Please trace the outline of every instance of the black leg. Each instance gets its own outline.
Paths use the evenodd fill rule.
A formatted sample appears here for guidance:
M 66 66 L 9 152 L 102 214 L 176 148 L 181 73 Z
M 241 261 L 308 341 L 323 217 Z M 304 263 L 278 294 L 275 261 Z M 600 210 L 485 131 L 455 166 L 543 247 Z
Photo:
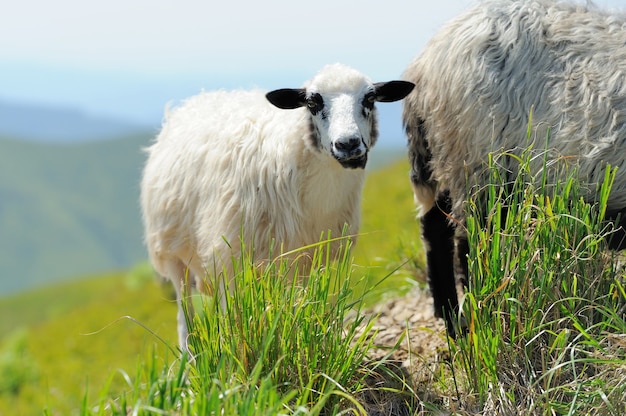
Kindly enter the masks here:
M 622 250 L 626 248 L 626 209 L 621 211 L 616 211 L 610 212 L 606 214 L 606 219 L 613 222 L 615 226 L 615 231 L 608 236 L 608 245 L 610 249 L 615 250 Z
M 435 316 L 445 318 L 449 334 L 454 335 L 454 328 L 451 323 L 455 321 L 458 311 L 458 302 L 455 277 L 454 244 L 454 228 L 450 223 L 448 215 L 451 205 L 450 200 L 447 195 L 442 195 L 438 200 L 436 205 L 421 218 L 422 232 L 426 252 L 428 273 L 428 281 L 434 301 Z
M 457 242 L 456 252 L 457 256 L 458 272 L 460 279 L 464 289 L 467 290 L 469 281 L 468 280 L 468 264 L 469 246 L 468 241 L 466 236 L 458 237 Z

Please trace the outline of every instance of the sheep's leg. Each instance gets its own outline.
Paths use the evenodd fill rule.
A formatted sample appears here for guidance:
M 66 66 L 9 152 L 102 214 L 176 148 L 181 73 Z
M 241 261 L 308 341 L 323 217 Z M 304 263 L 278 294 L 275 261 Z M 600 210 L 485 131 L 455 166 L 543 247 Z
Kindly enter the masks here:
M 456 273 L 459 275 L 461 283 L 464 289 L 468 289 L 468 265 L 469 245 L 467 235 L 463 234 L 462 236 L 457 236 L 456 252 L 459 271 Z
M 187 352 L 191 356 L 188 346 L 189 329 L 187 323 L 194 315 L 194 310 L 192 302 L 186 295 L 192 290 L 189 282 L 194 280 L 189 271 L 179 260 L 175 264 L 170 264 L 170 277 L 174 285 L 176 294 L 177 310 L 177 329 L 179 346 L 182 352 Z
M 176 290 L 177 302 L 177 328 L 179 345 L 181 349 L 181 351 L 190 353 L 188 346 L 189 329 L 187 324 L 188 318 L 191 319 L 194 315 L 194 310 L 193 305 L 190 299 L 186 300 L 185 294 L 191 288 L 183 288 L 183 285 L 178 285 Z
M 626 209 L 619 211 L 613 211 L 606 214 L 606 220 L 614 222 L 615 226 L 615 231 L 608 236 L 608 245 L 611 250 L 622 250 L 626 249 Z
M 445 319 L 448 333 L 454 337 L 454 327 L 452 323 L 456 321 L 458 310 L 458 297 L 457 297 L 454 265 L 455 261 L 454 256 L 455 251 L 454 242 L 454 228 L 449 221 L 449 214 L 451 206 L 451 201 L 447 195 L 441 195 L 437 202 L 421 219 L 422 235 L 425 245 L 428 273 L 428 281 L 432 294 L 434 302 L 435 315 Z

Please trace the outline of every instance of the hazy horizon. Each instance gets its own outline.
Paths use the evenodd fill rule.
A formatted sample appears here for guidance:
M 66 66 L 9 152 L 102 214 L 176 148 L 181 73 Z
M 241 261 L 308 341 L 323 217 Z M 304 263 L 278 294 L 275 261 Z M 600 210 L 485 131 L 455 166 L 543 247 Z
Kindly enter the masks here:
M 101 4 L 89 4 L 75 0 L 60 0 L 54 3 L 37 0 L 7 3 L 0 17 L 0 101 L 25 105 L 58 107 L 77 110 L 91 116 L 150 126 L 159 126 L 166 105 L 176 103 L 203 90 L 259 87 L 265 89 L 300 86 L 326 64 L 340 62 L 354 67 L 379 82 L 400 78 L 404 69 L 443 24 L 474 3 L 470 0 L 444 0 L 426 3 L 391 0 L 382 4 L 369 1 L 356 3 L 319 0 L 313 4 L 276 0 L 261 3 L 238 0 L 212 4 L 195 0 L 173 3 L 163 0 L 114 0 Z M 392 137 L 400 135 L 400 105 L 380 105 L 381 119 L 398 120 L 387 127 L 383 122 L 381 135 Z M 596 0 L 598 6 L 624 9 L 623 0 Z

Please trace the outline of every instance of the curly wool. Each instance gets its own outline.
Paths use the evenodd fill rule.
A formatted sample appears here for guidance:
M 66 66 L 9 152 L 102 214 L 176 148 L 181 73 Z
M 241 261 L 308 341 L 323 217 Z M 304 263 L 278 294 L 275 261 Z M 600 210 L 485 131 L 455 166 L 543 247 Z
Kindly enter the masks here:
M 218 271 L 231 270 L 231 256 L 240 256 L 240 239 L 253 248 L 257 261 L 269 259 L 271 238 L 282 244 L 282 251 L 289 251 L 318 241 L 322 232 L 328 229 L 337 237 L 348 223 L 347 233 L 357 232 L 360 222 L 359 200 L 364 179 L 363 170 L 345 170 L 336 161 L 314 150 L 305 138 L 309 128 L 306 110 L 285 111 L 277 109 L 267 102 L 262 91 L 220 91 L 200 94 L 190 99 L 169 114 L 158 140 L 148 150 L 149 157 L 145 168 L 142 187 L 146 241 L 152 263 L 159 273 L 169 276 L 167 263 L 177 259 L 187 259 L 189 268 L 197 276 L 204 275 L 207 267 Z
M 549 149 L 576 162 L 580 179 L 588 185 L 590 199 L 595 193 L 595 187 L 604 177 L 604 166 L 608 163 L 619 168 L 608 209 L 626 208 L 626 17 L 622 14 L 611 14 L 591 6 L 547 0 L 516 1 L 510 0 L 495 0 L 482 2 L 446 25 L 431 40 L 424 50 L 406 69 L 405 78 L 417 84 L 415 90 L 405 99 L 404 118 L 413 157 L 413 174 L 416 198 L 425 212 L 432 207 L 438 194 L 445 190 L 450 192 L 455 216 L 462 218 L 462 204 L 467 196 L 466 178 L 479 173 L 484 167 L 488 152 L 525 147 L 529 116 L 532 110 L 533 138 L 541 149 L 550 130 Z
M 489 179 L 488 161 L 490 152 L 520 153 L 530 146 L 548 151 L 547 158 L 534 158 L 530 169 L 540 173 L 545 159 L 550 166 L 554 160 L 566 161 L 563 168 L 544 170 L 548 183 L 558 183 L 558 177 L 575 172 L 589 202 L 594 202 L 598 186 L 604 180 L 607 164 L 618 168 L 608 203 L 608 220 L 621 219 L 609 241 L 609 249 L 626 248 L 626 132 L 626 15 L 610 14 L 591 6 L 548 0 L 485 0 L 443 27 L 405 71 L 404 77 L 417 86 L 405 100 L 403 118 L 409 142 L 412 184 L 416 203 L 421 206 L 420 219 L 428 270 L 428 281 L 433 297 L 435 314 L 445 319 L 449 333 L 455 335 L 459 308 L 456 277 L 467 283 L 469 246 L 465 232 L 465 204 L 472 192 L 480 202 Z M 515 173 L 515 157 L 504 157 L 501 161 L 502 175 L 510 179 Z M 530 138 L 528 131 L 532 113 Z

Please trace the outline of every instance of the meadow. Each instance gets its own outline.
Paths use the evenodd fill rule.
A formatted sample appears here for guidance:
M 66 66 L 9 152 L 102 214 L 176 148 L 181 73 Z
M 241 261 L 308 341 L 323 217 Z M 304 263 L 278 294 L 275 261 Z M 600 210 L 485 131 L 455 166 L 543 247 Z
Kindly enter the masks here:
M 71 277 L 131 267 L 146 256 L 142 242 L 142 229 L 137 200 L 139 178 L 144 157 L 141 148 L 149 143 L 153 133 L 147 132 L 126 137 L 71 144 L 41 143 L 0 136 L 0 197 L 2 204 L 0 215 L 0 275 L 0 294 L 16 293 L 28 289 L 59 282 Z
M 0 415 L 23 415 L 40 414 L 46 408 L 50 414 L 66 415 L 80 412 L 84 396 L 95 397 L 105 388 L 112 396 L 128 389 L 128 380 L 142 363 L 162 364 L 174 361 L 179 356 L 170 349 L 176 347 L 176 307 L 171 287 L 154 276 L 148 263 L 141 263 L 131 269 L 49 285 L 0 300 L 0 360 Z M 415 244 L 419 247 L 419 232 L 415 219 L 415 211 L 408 183 L 408 165 L 406 161 L 391 162 L 369 173 L 364 198 L 362 232 L 355 253 L 355 262 L 361 270 L 354 286 L 355 298 L 374 282 L 389 274 L 393 275 L 367 294 L 367 302 L 372 303 L 383 298 L 406 292 L 413 284 L 414 269 L 405 265 L 407 256 L 420 260 L 421 252 L 407 249 Z
M 330 260 L 323 240 L 320 244 L 315 269 L 306 283 L 298 284 L 285 278 L 293 264 L 278 261 L 263 272 L 255 271 L 244 259 L 237 259 L 239 286 L 227 300 L 226 313 L 219 313 L 211 297 L 195 298 L 202 313 L 189 322 L 192 359 L 180 357 L 175 345 L 175 309 L 170 288 L 157 282 L 146 263 L 122 273 L 32 292 L 0 303 L 1 315 L 15 317 L 15 323 L 3 326 L 0 360 L 0 414 L 81 414 L 85 415 L 178 414 L 373 414 L 382 399 L 390 403 L 383 414 L 526 414 L 533 415 L 624 414 L 626 410 L 626 295 L 621 257 L 603 248 L 614 230 L 602 221 L 615 170 L 608 169 L 596 205 L 581 200 L 582 188 L 573 175 L 563 175 L 562 183 L 547 183 L 546 164 L 540 173 L 531 171 L 529 160 L 542 155 L 531 150 L 515 154 L 494 155 L 489 167 L 491 183 L 469 201 L 467 227 L 470 245 L 470 285 L 463 299 L 463 335 L 453 341 L 440 334 L 445 351 L 437 354 L 415 347 L 411 368 L 399 369 L 393 361 L 394 345 L 387 346 L 387 354 L 373 358 L 376 317 L 365 313 L 369 305 L 385 302 L 423 284 L 424 264 L 405 160 L 369 173 L 363 203 L 363 232 L 352 252 Z M 505 183 L 498 157 L 515 157 L 520 162 L 514 183 Z

